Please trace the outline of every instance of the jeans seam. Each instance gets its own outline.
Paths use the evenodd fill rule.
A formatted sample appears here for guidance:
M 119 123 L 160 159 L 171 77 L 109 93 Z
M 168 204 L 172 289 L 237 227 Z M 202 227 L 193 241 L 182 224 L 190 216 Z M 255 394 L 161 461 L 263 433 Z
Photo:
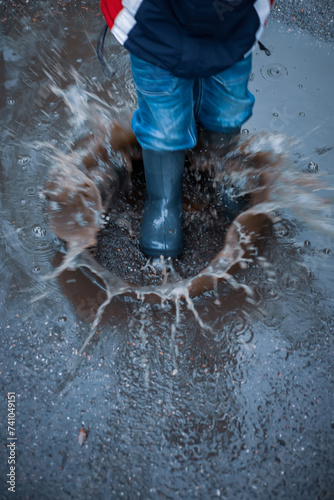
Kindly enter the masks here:
M 199 78 L 198 81 L 198 86 L 199 90 L 198 93 L 198 97 L 194 111 L 194 114 L 196 120 L 199 113 L 201 107 L 203 94 L 203 82 L 202 78 Z

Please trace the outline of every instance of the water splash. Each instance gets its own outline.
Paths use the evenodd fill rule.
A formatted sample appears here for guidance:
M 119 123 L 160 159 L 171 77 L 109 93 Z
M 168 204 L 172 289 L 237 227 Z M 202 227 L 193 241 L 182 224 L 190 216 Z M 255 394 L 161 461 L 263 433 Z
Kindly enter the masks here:
M 323 196 L 323 190 L 331 189 L 311 174 L 295 172 L 288 155 L 289 143 L 284 135 L 260 134 L 241 138 L 235 146 L 189 153 L 190 169 L 200 177 L 200 172 L 208 172 L 213 192 L 213 198 L 219 202 L 227 188 L 234 188 L 238 196 L 248 196 L 250 200 L 248 209 L 239 214 L 232 222 L 226 233 L 223 246 L 211 262 L 195 275 L 184 278 L 174 272 L 174 279 L 168 278 L 166 265 L 162 265 L 162 281 L 157 284 L 139 285 L 126 280 L 100 265 L 93 256 L 91 250 L 97 243 L 97 236 L 110 217 L 105 214 L 111 206 L 115 205 L 122 195 L 131 192 L 131 177 L 133 161 L 140 159 L 140 150 L 133 135 L 128 126 L 113 122 L 107 105 L 100 99 L 83 89 L 75 74 L 76 83 L 63 91 L 52 84 L 52 90 L 63 99 L 70 111 L 70 118 L 74 135 L 88 122 L 95 132 L 65 153 L 58 150 L 55 144 L 47 144 L 54 165 L 45 186 L 44 192 L 48 205 L 50 227 L 67 245 L 67 254 L 60 266 L 43 279 L 59 277 L 66 269 L 86 269 L 102 283 L 106 296 L 99 306 L 89 334 L 80 351 L 80 355 L 94 335 L 106 308 L 115 296 L 129 295 L 143 301 L 173 301 L 179 309 L 180 300 L 184 301 L 202 327 L 206 328 L 195 308 L 191 298 L 206 290 L 215 289 L 219 280 L 226 280 L 233 288 L 243 290 L 249 301 L 253 301 L 253 291 L 251 287 L 234 279 L 235 269 L 245 267 L 258 256 L 257 245 L 259 239 L 277 219 L 277 210 L 290 206 L 304 220 L 320 229 L 333 233 L 333 219 L 323 215 L 332 202 Z M 120 215 L 120 225 L 131 233 L 131 223 Z

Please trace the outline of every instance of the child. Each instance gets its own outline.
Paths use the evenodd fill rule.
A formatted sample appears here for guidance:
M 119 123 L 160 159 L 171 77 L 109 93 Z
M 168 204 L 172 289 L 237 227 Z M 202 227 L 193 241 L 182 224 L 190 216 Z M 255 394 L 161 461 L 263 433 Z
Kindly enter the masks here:
M 133 115 L 132 128 L 142 148 L 147 192 L 140 239 L 142 251 L 148 256 L 177 257 L 183 252 L 183 203 L 182 180 L 186 149 L 194 147 L 197 142 L 196 122 L 210 134 L 212 139 L 239 133 L 241 125 L 251 116 L 255 97 L 247 89 L 251 68 L 252 48 L 261 34 L 273 0 L 101 0 L 101 9 L 108 25 L 115 37 L 130 52 L 132 72 L 138 98 L 138 108 Z

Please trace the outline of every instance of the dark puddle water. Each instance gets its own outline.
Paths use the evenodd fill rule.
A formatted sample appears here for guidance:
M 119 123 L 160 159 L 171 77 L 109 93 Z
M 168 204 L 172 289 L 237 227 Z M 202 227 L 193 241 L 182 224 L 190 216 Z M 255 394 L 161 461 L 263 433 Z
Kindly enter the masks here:
M 1 386 L 4 395 L 11 390 L 17 393 L 17 490 L 19 498 L 316 498 L 330 498 L 333 491 L 332 455 L 333 445 L 332 362 L 333 342 L 333 269 L 332 208 L 321 201 L 329 198 L 328 189 L 313 191 L 322 184 L 333 187 L 333 111 L 330 107 L 330 71 L 333 47 L 299 32 L 290 32 L 272 21 L 267 30 L 265 43 L 273 50 L 271 58 L 255 53 L 252 88 L 258 100 L 253 118 L 244 126 L 244 139 L 230 156 L 232 181 L 236 165 L 250 166 L 250 158 L 257 157 L 260 172 L 263 176 L 262 152 L 275 175 L 265 179 L 271 196 L 260 211 L 257 199 L 248 215 L 264 214 L 269 223 L 257 247 L 243 224 L 228 260 L 226 252 L 210 266 L 210 260 L 226 247 L 226 238 L 236 235 L 220 209 L 219 196 L 228 162 L 211 151 L 215 168 L 212 181 L 203 180 L 207 174 L 187 170 L 185 181 L 185 215 L 188 252 L 183 261 L 164 269 L 142 259 L 136 244 L 143 190 L 139 160 L 135 160 L 134 193 L 122 198 L 106 213 L 107 226 L 96 236 L 106 195 L 101 184 L 87 181 L 87 170 L 76 168 L 110 133 L 110 119 L 126 125 L 136 102 L 126 53 L 114 44 L 112 62 L 117 76 L 110 82 L 101 72 L 93 50 L 102 21 L 96 8 L 64 10 L 54 3 L 54 10 L 43 9 L 35 22 L 23 17 L 2 39 L 1 168 L 2 191 L 1 202 Z M 95 284 L 86 270 L 66 270 L 56 279 L 41 279 L 51 274 L 66 253 L 64 245 L 51 230 L 53 218 L 41 194 L 47 181 L 56 173 L 77 193 L 81 181 L 98 205 L 88 205 L 91 221 L 87 226 L 75 211 L 79 233 L 72 232 L 73 267 L 85 265 L 95 271 Z M 106 145 L 114 167 L 112 181 L 127 190 L 130 150 L 120 153 Z M 83 242 L 94 244 L 96 256 L 105 267 L 97 268 L 91 251 L 80 255 L 83 228 L 88 231 Z M 6 498 L 7 448 L 2 453 L 1 491 Z M 242 235 L 251 245 L 247 253 L 239 253 Z M 102 303 L 106 306 L 98 324 L 93 322 Z M 281 134 L 295 138 L 287 155 L 288 142 Z M 96 274 L 109 266 L 102 282 Z M 78 351 L 88 342 L 78 365 Z M 136 259 L 127 261 L 130 249 Z M 81 427 L 85 429 L 86 440 L 83 444 Z M 197 156 L 199 167 L 207 163 Z

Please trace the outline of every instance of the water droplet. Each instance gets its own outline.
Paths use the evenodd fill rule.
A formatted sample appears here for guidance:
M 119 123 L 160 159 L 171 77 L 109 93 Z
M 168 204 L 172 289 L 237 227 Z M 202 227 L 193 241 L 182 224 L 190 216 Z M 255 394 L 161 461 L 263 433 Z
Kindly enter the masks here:
M 310 246 L 311 244 L 309 240 L 305 240 L 304 245 L 306 247 Z
M 35 236 L 40 237 L 44 237 L 46 234 L 46 230 L 41 227 L 42 226 L 36 225 L 34 226 L 33 226 L 32 230 Z
M 65 316 L 63 316 L 58 319 L 58 320 L 60 323 L 64 323 L 67 322 L 67 317 Z
M 326 247 L 323 251 L 323 253 L 327 255 L 331 253 L 331 249 L 327 248 Z
M 82 58 L 79 58 L 75 61 L 78 63 L 82 63 Z
M 10 105 L 14 105 L 16 102 L 16 100 L 12 98 L 6 98 L 6 104 Z
M 273 113 L 274 118 L 275 117 L 278 117 L 279 116 L 278 113 L 274 112 L 276 113 Z
M 260 91 L 260 89 L 256 89 L 256 92 L 259 93 Z
M 249 81 L 253 81 L 254 79 L 254 73 L 251 73 L 249 80 Z
M 249 130 L 247 129 L 243 129 L 242 132 L 242 134 L 247 135 L 249 134 Z
M 288 71 L 286 67 L 280 64 L 276 63 L 270 63 L 272 64 L 265 65 L 261 67 L 260 71 L 263 78 L 271 82 L 275 82 L 280 83 L 286 81 L 288 77 Z
M 307 170 L 308 172 L 313 173 L 317 172 L 318 170 L 318 164 L 315 163 L 311 161 L 308 165 Z
M 21 206 L 25 206 L 26 204 L 26 200 L 25 199 L 21 199 L 20 204 L 21 202 Z
M 28 156 L 23 156 L 19 157 L 18 162 L 20 165 L 24 165 L 23 166 L 28 164 L 31 159 L 30 156 L 26 155 Z
M 35 188 L 33 187 L 29 187 L 26 189 L 26 193 L 30 196 L 33 196 L 35 193 Z
M 36 274 L 40 273 L 41 269 L 42 268 L 38 265 L 34 265 L 32 269 L 32 271 L 35 275 Z
M 301 84 L 298 85 L 299 88 L 303 88 L 303 85 Z
M 301 116 L 305 116 L 305 113 L 304 112 L 300 112 L 299 115 Z

